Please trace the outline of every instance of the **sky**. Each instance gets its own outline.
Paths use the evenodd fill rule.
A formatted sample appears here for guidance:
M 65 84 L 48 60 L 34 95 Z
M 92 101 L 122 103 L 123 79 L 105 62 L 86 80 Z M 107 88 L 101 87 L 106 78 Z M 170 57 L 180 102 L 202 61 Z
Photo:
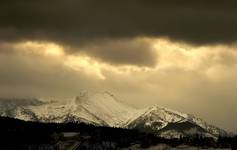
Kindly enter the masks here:
M 156 104 L 199 116 L 205 120 L 229 131 L 237 132 L 237 119 L 236 115 L 237 97 L 237 16 L 236 1 L 228 0 L 223 1 L 205 0 L 130 0 L 126 1 L 110 0 L 42 0 L 38 1 L 32 0 L 1 0 L 0 5 L 0 97 L 45 97 L 59 99 L 76 96 L 81 91 L 101 92 L 108 91 L 112 93 L 122 101 L 132 106 L 140 108 Z

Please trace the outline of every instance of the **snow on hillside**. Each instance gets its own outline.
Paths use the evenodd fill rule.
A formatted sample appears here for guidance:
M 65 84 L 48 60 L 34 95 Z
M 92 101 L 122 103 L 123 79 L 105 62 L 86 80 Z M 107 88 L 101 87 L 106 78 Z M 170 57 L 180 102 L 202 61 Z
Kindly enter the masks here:
M 193 125 L 193 127 L 185 127 L 189 129 L 183 129 L 182 133 L 178 132 L 177 129 L 174 131 L 170 130 L 159 134 L 168 135 L 173 135 L 169 137 L 180 137 L 181 134 L 185 134 L 189 133 L 191 134 L 195 134 L 195 133 L 205 135 L 208 137 L 217 137 L 220 135 L 225 136 L 227 135 L 226 131 L 223 130 L 212 125 L 207 124 L 206 122 L 201 119 L 196 117 L 193 115 L 183 113 L 170 109 L 156 105 L 155 106 L 149 107 L 146 109 L 144 109 L 144 112 L 136 118 L 131 121 L 127 124 L 129 128 L 136 128 L 144 131 L 148 131 L 152 132 L 161 130 L 167 126 L 171 123 L 176 123 L 176 126 L 177 125 L 183 122 L 187 122 Z M 204 132 L 194 132 L 196 133 L 191 132 L 191 131 L 195 131 L 196 127 L 201 128 L 206 131 Z
M 192 115 L 182 113 L 163 107 L 157 105 L 149 107 L 142 109 L 136 109 L 126 105 L 119 101 L 111 94 L 107 92 L 99 93 L 91 93 L 86 91 L 84 92 L 80 92 L 78 96 L 73 99 L 50 101 L 41 101 L 37 99 L 9 100 L 0 100 L 0 116 L 7 116 L 24 120 L 38 121 L 45 122 L 70 122 L 72 121 L 90 123 L 96 125 L 116 127 L 129 128 L 135 128 L 142 129 L 146 131 L 157 131 L 162 129 L 171 123 L 177 123 L 188 122 L 194 125 L 194 127 L 203 128 L 206 132 L 216 136 L 226 134 L 225 131 L 208 124 L 204 121 Z M 177 137 L 181 132 L 174 131 L 170 131 L 165 131 L 164 135 L 165 134 L 172 134 L 177 133 Z
M 87 92 L 85 93 L 81 93 L 81 95 L 76 98 L 75 103 L 77 107 L 77 109 L 83 108 L 95 116 L 103 120 L 110 126 L 119 127 L 123 125 L 125 121 L 132 117 L 133 115 L 137 113 L 137 110 L 133 108 L 123 104 L 115 99 L 111 94 L 107 92 L 94 94 Z
M 86 120 L 89 122 L 93 122 L 96 124 L 111 126 L 116 127 L 120 127 L 128 120 L 138 113 L 138 110 L 123 104 L 115 99 L 112 94 L 107 92 L 99 93 L 82 92 L 74 99 L 70 99 L 63 101 L 55 101 L 51 102 L 38 106 L 30 106 L 27 108 L 33 111 L 40 121 L 47 122 L 64 122 L 67 118 L 68 114 L 69 115 L 76 117 L 80 120 Z
M 186 117 L 187 119 L 187 114 L 182 113 L 169 109 L 155 105 L 156 106 L 149 107 L 145 109 L 143 109 L 143 112 L 139 116 L 128 123 L 129 128 L 133 128 L 139 124 L 146 128 L 151 128 L 154 130 L 158 130 L 166 126 L 168 123 L 173 122 L 177 122 L 185 119 Z

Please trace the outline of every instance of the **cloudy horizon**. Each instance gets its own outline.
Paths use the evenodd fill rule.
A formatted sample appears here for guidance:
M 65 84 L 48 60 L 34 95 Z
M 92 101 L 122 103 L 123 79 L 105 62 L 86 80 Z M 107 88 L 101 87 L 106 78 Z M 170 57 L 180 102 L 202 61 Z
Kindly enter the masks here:
M 236 2 L 232 1 L 223 2 L 198 0 L 181 0 L 179 4 L 173 0 L 164 1 L 158 0 L 131 0 L 126 2 L 109 0 L 59 0 L 43 1 L 24 0 L 20 2 L 15 0 L 3 0 L 0 5 L 0 97 L 54 97 L 60 99 L 77 96 L 80 91 L 86 90 L 94 92 L 109 91 L 127 104 L 140 108 L 155 104 L 172 108 L 182 112 L 194 114 L 213 124 L 232 132 L 237 132 L 236 124 L 237 124 L 236 114 L 237 96 L 235 89 L 237 89 L 237 12 L 235 8 Z

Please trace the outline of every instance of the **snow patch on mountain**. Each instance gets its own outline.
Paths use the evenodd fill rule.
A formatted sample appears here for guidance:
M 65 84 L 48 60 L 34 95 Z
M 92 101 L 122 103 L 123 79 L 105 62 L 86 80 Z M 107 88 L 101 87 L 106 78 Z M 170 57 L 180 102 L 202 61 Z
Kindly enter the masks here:
M 24 120 L 47 122 L 83 122 L 94 125 L 115 127 L 130 128 L 135 128 L 147 132 L 159 133 L 162 136 L 177 136 L 199 132 L 203 132 L 202 134 L 215 136 L 228 134 L 224 130 L 208 124 L 203 120 L 192 115 L 183 113 L 170 109 L 156 105 L 141 109 L 136 109 L 127 105 L 116 99 L 114 95 L 108 92 L 98 93 L 91 93 L 83 90 L 76 98 L 71 99 L 50 101 L 34 99 L 0 99 L 0 116 L 7 116 Z
M 82 108 L 86 110 L 92 114 L 92 115 L 97 117 L 104 121 L 110 126 L 116 127 L 120 127 L 123 126 L 124 122 L 125 121 L 132 117 L 133 115 L 137 113 L 137 110 L 133 108 L 123 104 L 115 99 L 113 95 L 107 92 L 94 94 L 87 92 L 86 93 L 82 93 L 81 95 L 77 97 L 75 101 L 77 108 L 78 109 Z

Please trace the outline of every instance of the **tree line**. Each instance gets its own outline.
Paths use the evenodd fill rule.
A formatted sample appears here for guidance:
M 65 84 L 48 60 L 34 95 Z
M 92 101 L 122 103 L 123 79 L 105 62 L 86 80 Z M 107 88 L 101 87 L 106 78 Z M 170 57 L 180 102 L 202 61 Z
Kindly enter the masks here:
M 128 147 L 132 145 L 137 144 L 143 148 L 147 148 L 159 144 L 166 144 L 175 147 L 179 145 L 187 145 L 208 148 L 212 147 L 217 148 L 228 148 L 237 149 L 237 136 L 233 137 L 219 137 L 217 140 L 210 137 L 205 137 L 200 135 L 196 135 L 177 138 L 169 139 L 163 138 L 158 136 L 151 133 L 146 133 L 136 130 L 117 128 L 96 126 L 88 124 L 76 122 L 62 123 L 44 123 L 25 121 L 10 118 L 6 117 L 0 117 L 0 149 L 22 149 L 49 150 L 60 149 L 60 143 L 64 143 L 68 139 L 63 136 L 63 132 L 75 132 L 80 134 L 74 137 L 73 141 L 80 141 L 80 149 L 119 149 Z

